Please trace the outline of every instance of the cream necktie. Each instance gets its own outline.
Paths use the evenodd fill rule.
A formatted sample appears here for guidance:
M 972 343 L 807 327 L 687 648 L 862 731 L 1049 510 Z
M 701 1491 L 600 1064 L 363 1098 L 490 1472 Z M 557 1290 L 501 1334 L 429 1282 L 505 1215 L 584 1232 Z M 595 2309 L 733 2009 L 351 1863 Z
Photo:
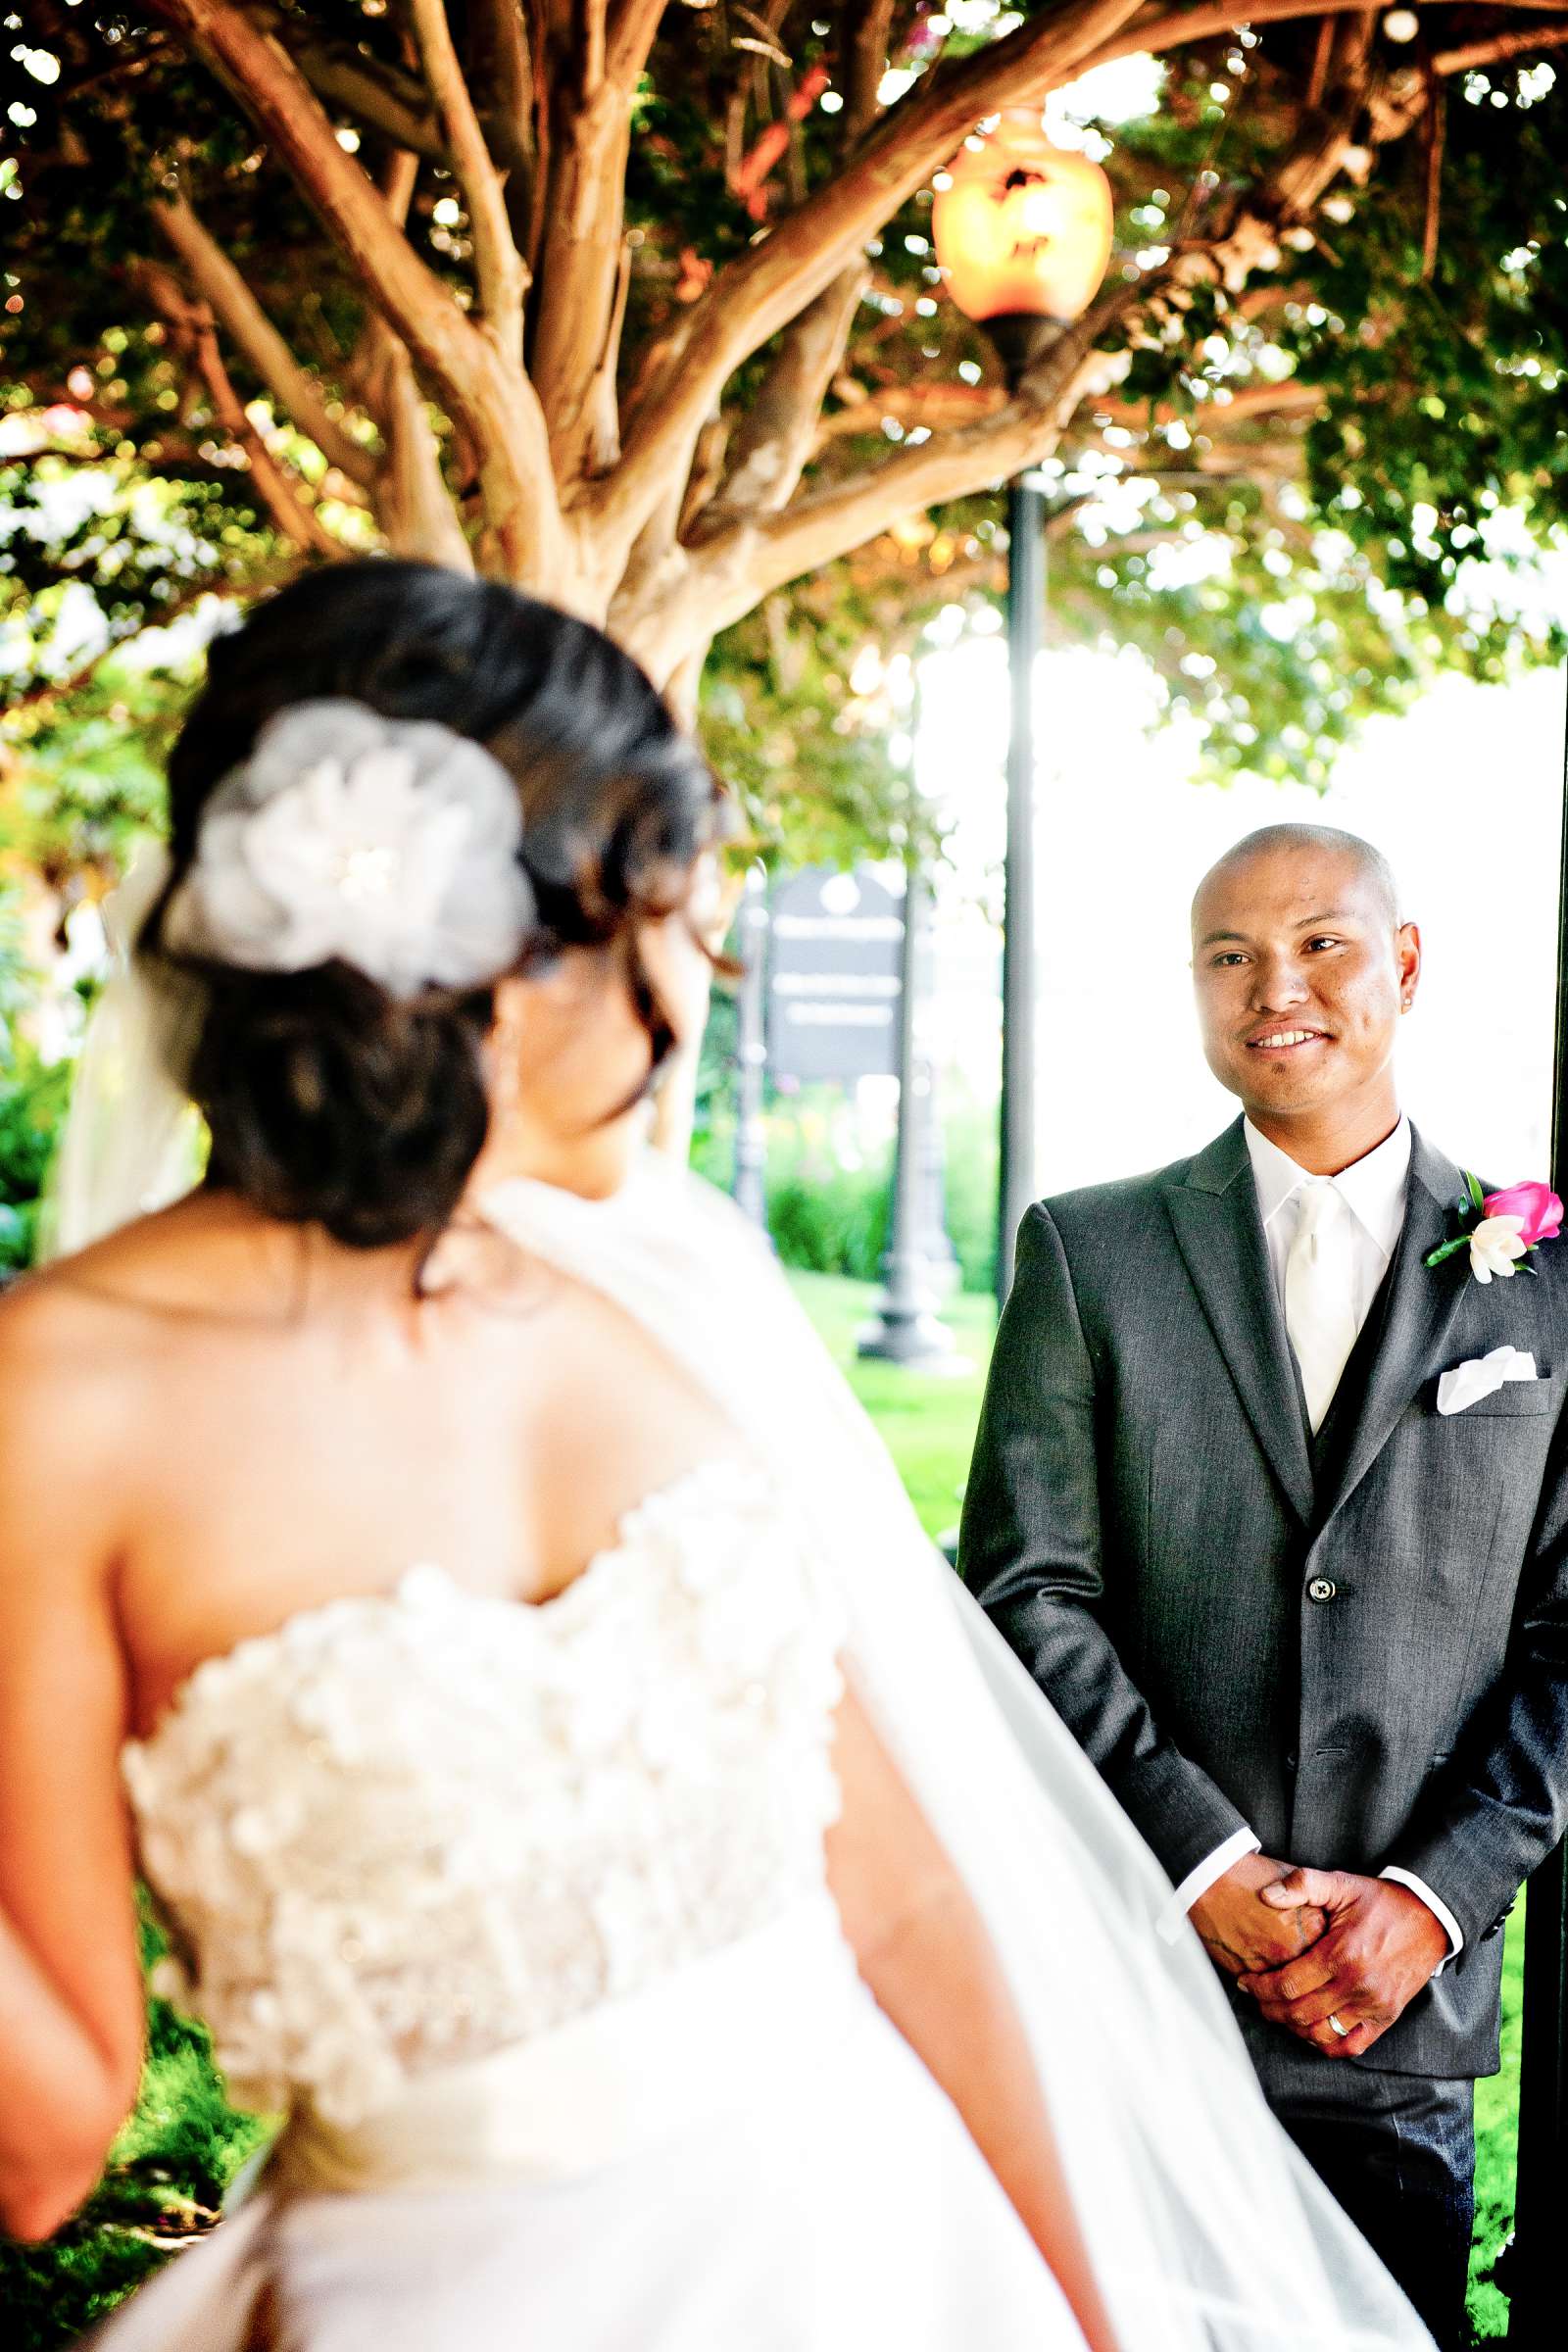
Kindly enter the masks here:
M 1285 1296 L 1287 1329 L 1299 1367 L 1311 1429 L 1315 1435 L 1327 1414 L 1355 1340 L 1353 1225 L 1351 1212 L 1332 1181 L 1315 1178 L 1301 1187 L 1298 1222 L 1286 1263 Z

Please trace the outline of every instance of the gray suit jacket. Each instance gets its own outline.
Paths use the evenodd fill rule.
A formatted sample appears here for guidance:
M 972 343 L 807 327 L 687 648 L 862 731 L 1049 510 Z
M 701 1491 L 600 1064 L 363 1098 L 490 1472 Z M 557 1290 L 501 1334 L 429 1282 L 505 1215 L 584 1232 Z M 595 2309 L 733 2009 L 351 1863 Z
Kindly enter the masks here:
M 1269 1265 L 1241 1121 L 1204 1151 L 1156 1174 L 1062 1197 L 1032 1207 L 1020 1232 L 1016 1281 L 1001 1324 L 963 1512 L 959 1569 L 1177 1882 L 1244 1823 L 1289 1861 L 1373 1873 L 1398 1863 L 1431 1885 L 1462 1925 L 1466 1948 L 1378 2043 L 1368 2063 L 1395 2071 L 1459 2077 L 1496 2070 L 1501 1926 L 1522 1881 L 1564 1833 L 1568 1788 L 1568 1235 L 1538 1252 L 1539 1275 L 1476 1284 L 1465 1251 L 1429 1270 L 1423 1257 L 1457 1226 L 1460 1171 L 1416 1136 L 1402 1238 L 1322 1430 L 1311 1438 Z M 1459 1416 L 1436 1414 L 1438 1375 L 1505 1343 L 1535 1352 L 1541 1382 L 1508 1385 Z

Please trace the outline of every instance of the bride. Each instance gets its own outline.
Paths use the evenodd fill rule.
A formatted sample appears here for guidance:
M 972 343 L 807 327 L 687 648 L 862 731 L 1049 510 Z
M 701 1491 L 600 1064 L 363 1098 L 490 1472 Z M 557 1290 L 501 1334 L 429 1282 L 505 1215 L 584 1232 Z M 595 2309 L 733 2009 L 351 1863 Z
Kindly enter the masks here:
M 920 1535 L 893 1472 L 760 1244 L 721 1200 L 640 1149 L 649 1085 L 705 1010 L 723 796 L 638 668 L 594 629 L 496 585 L 391 561 L 307 576 L 220 640 L 171 763 L 171 854 L 87 1047 L 60 1184 L 62 1258 L 0 1301 L 0 2221 L 24 2239 L 48 2235 L 89 2191 L 137 2084 L 143 2024 L 132 1879 L 145 1875 L 235 2098 L 286 2118 L 268 2167 L 224 2222 L 106 2324 L 111 2352 L 767 2352 L 1410 2349 L 1427 2340 L 1396 2289 L 1273 2127 L 1197 1940 L 1172 1954 L 1152 1932 L 1168 1890 L 1076 1748 Z M 206 1180 L 153 1214 L 178 1184 L 192 1102 L 212 1137 Z

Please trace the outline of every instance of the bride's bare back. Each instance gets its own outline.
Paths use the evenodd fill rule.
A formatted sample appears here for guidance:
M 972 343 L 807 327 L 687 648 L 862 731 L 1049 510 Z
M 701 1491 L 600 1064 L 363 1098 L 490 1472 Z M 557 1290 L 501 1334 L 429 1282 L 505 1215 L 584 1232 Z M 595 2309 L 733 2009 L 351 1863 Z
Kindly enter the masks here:
M 703 1460 L 735 1456 L 735 1435 L 614 1306 L 489 1235 L 465 1229 L 456 1240 L 452 1286 L 421 1296 L 407 1250 L 358 1254 L 218 1195 L 201 1195 L 114 1238 L 0 1301 L 0 1357 L 25 1357 L 31 1471 L 85 1516 L 80 1538 L 97 1559 L 124 1652 L 126 1727 L 142 1735 L 197 1663 L 333 1596 L 389 1589 L 410 1564 L 432 1561 L 472 1590 L 531 1602 L 558 1592 L 608 1543 L 627 1508 Z

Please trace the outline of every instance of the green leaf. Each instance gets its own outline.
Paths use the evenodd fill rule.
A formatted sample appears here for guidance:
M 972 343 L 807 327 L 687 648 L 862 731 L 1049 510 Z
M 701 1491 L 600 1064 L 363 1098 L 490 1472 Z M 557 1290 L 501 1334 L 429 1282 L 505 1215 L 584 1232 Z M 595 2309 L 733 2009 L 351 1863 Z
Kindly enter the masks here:
M 1460 1236 L 1448 1240 L 1432 1250 L 1423 1261 L 1426 1267 L 1435 1268 L 1468 1246 L 1468 1237 Z
M 1465 1171 L 1465 1178 L 1469 1199 L 1477 1214 L 1483 1213 L 1485 1205 L 1485 1195 L 1477 1178 L 1470 1171 Z

